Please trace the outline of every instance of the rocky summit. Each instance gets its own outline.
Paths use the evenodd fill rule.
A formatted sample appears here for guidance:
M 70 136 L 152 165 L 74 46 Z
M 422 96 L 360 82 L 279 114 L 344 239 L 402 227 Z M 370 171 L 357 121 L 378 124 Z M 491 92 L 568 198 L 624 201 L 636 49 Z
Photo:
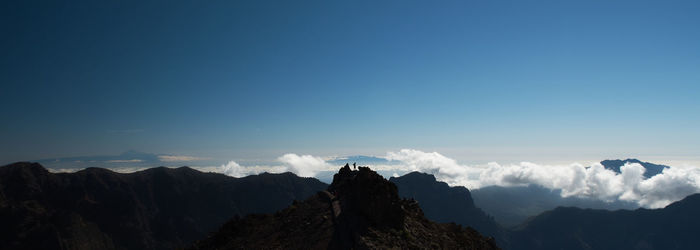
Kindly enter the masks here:
M 347 164 L 334 175 L 333 182 L 328 188 L 303 201 L 295 202 L 290 206 L 273 214 L 260 214 L 232 219 L 207 238 L 194 244 L 191 249 L 365 249 L 390 248 L 413 249 L 498 249 L 493 238 L 485 238 L 472 228 L 466 228 L 453 223 L 439 224 L 426 219 L 419 205 L 415 200 L 403 199 L 399 197 L 396 185 L 388 181 L 367 167 L 360 167 L 354 171 Z

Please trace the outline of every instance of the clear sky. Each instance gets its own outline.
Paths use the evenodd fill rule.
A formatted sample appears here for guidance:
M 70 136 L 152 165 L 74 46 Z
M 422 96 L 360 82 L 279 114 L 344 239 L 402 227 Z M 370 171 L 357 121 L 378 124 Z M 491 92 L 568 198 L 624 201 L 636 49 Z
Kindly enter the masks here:
M 5 1 L 0 5 L 1 49 L 0 59 L 0 163 L 67 156 L 115 154 L 128 150 L 229 159 L 272 158 L 288 152 L 319 155 L 385 154 L 387 150 L 406 148 L 440 152 L 463 161 L 574 160 L 633 157 L 674 160 L 697 159 L 700 145 L 700 1 L 241 1 Z

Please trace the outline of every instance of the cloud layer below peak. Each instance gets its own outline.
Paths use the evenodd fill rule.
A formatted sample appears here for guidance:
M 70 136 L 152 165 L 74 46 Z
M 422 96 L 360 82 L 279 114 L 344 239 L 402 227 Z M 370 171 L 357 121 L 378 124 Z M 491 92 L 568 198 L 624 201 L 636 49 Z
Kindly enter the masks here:
M 275 173 L 291 172 L 302 177 L 315 177 L 320 171 L 331 171 L 336 168 L 320 157 L 309 155 L 299 155 L 290 153 L 279 157 L 277 160 L 281 165 L 267 166 L 242 166 L 234 161 L 229 161 L 228 163 L 221 166 L 221 171 L 225 174 L 230 176 L 239 177 L 250 175 L 264 173 L 262 172 Z
M 478 166 L 471 166 L 460 164 L 455 160 L 436 152 L 427 152 L 411 149 L 404 149 L 394 152 L 388 152 L 384 158 L 393 164 L 369 164 L 373 169 L 394 173 L 403 173 L 415 171 L 433 174 L 439 180 L 447 183 L 452 186 L 464 186 L 470 189 L 476 189 L 487 186 L 522 186 L 534 184 L 554 190 L 561 190 L 561 195 L 583 197 L 608 201 L 630 201 L 649 208 L 660 208 L 694 193 L 700 192 L 700 168 L 695 167 L 685 168 L 670 167 L 661 173 L 650 178 L 644 178 L 644 167 L 636 163 L 626 164 L 620 168 L 620 174 L 608 169 L 599 163 L 587 165 L 576 163 L 565 165 L 543 165 L 527 162 L 517 164 L 505 165 L 494 163 Z M 278 173 L 289 171 L 303 177 L 313 177 L 324 171 L 337 171 L 338 166 L 329 163 L 321 157 L 309 155 L 285 154 L 276 160 L 281 164 L 274 166 L 252 166 L 244 167 L 233 161 L 221 166 L 222 173 L 237 177 L 264 172 Z

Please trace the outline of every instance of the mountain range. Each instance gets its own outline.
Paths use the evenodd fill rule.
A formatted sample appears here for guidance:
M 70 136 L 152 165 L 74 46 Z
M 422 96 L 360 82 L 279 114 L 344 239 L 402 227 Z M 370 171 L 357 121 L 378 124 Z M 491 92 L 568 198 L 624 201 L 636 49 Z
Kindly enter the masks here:
M 394 183 L 398 188 L 399 195 L 406 198 L 415 199 L 420 205 L 424 212 L 426 217 L 431 220 L 444 223 L 453 222 L 465 226 L 472 227 L 484 235 L 494 237 L 499 246 L 503 247 L 507 245 L 507 236 L 505 230 L 489 215 L 475 205 L 470 192 L 467 188 L 459 186 L 455 187 L 450 187 L 446 183 L 437 181 L 433 175 L 417 172 L 412 172 L 399 177 L 392 177 L 388 180 Z
M 0 167 L 0 222 L 0 249 L 170 249 L 187 246 L 195 240 L 203 238 L 233 216 L 241 216 L 254 212 L 273 212 L 285 207 L 295 200 L 307 198 L 328 186 L 312 178 L 302 178 L 290 173 L 278 174 L 264 174 L 239 178 L 212 173 L 204 173 L 185 167 L 173 169 L 160 167 L 128 174 L 122 174 L 99 168 L 90 168 L 73 173 L 51 173 L 37 163 L 18 163 Z
M 256 175 L 238 178 L 212 173 L 205 173 L 185 167 L 177 168 L 158 167 L 129 174 L 116 173 L 106 169 L 90 168 L 73 173 L 51 173 L 37 163 L 15 163 L 0 168 L 0 249 L 168 249 L 188 247 L 195 249 L 254 247 L 285 248 L 445 248 L 500 247 L 506 249 L 695 249 L 698 218 L 695 211 L 700 210 L 700 195 L 692 195 L 663 209 L 607 210 L 558 206 L 533 216 L 517 226 L 502 227 L 496 215 L 483 208 L 478 197 L 489 197 L 505 211 L 522 209 L 523 204 L 559 204 L 569 202 L 581 207 L 591 203 L 575 204 L 574 200 L 546 201 L 560 194 L 540 187 L 521 187 L 521 191 L 497 190 L 486 196 L 488 189 L 469 190 L 463 187 L 451 187 L 428 174 L 414 172 L 387 180 L 365 167 L 358 171 L 342 170 L 334 175 L 331 186 L 312 178 L 302 178 L 290 173 Z
M 649 249 L 697 249 L 700 243 L 698 236 L 700 221 L 698 214 L 700 207 L 700 194 L 693 194 L 680 201 L 673 203 L 662 209 L 652 209 L 622 210 L 614 211 L 568 207 L 559 207 L 553 210 L 542 213 L 512 232 L 511 240 L 518 243 L 512 245 L 512 249 Z
M 296 202 L 289 207 L 274 214 L 262 215 L 251 215 L 244 218 L 236 218 L 228 222 L 217 232 L 206 239 L 195 244 L 193 249 L 362 249 L 498 249 L 492 238 L 485 238 L 472 228 L 465 228 L 453 223 L 442 224 L 433 222 L 425 218 L 419 203 L 414 200 L 401 199 L 396 185 L 366 167 L 359 167 L 359 170 L 351 170 L 346 164 L 334 177 L 328 189 L 300 202 Z
M 526 186 L 514 186 L 510 187 L 498 186 L 488 186 L 470 191 L 476 204 L 488 214 L 493 216 L 498 223 L 506 227 L 513 227 L 522 224 L 529 218 L 560 206 L 612 210 L 626 209 L 631 210 L 639 208 L 638 204 L 634 202 L 624 201 L 604 201 L 596 199 L 581 197 L 562 197 L 561 190 L 554 190 L 533 184 Z M 636 163 L 645 168 L 644 176 L 647 178 L 660 174 L 663 170 L 669 168 L 668 166 L 645 162 L 635 159 L 628 159 L 624 160 L 605 160 L 600 162 L 605 168 L 613 171 L 619 173 L 622 166 L 626 164 Z
M 633 202 L 617 201 L 608 202 L 596 199 L 575 196 L 565 197 L 561 197 L 561 190 L 555 190 L 532 184 L 527 186 L 504 187 L 502 186 L 489 186 L 470 191 L 476 204 L 488 214 L 492 216 L 501 225 L 508 228 L 520 225 L 528 219 L 541 213 L 562 206 L 611 210 L 626 209 L 630 210 L 639 208 L 639 205 Z

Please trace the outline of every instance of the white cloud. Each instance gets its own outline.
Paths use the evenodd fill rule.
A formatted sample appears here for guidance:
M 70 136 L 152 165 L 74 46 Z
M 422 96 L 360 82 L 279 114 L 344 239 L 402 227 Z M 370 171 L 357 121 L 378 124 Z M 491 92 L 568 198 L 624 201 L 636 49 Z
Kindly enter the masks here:
M 228 163 L 221 166 L 221 173 L 231 176 L 236 177 L 241 177 L 258 174 L 265 172 L 272 173 L 279 173 L 288 172 L 288 168 L 281 166 L 251 166 L 245 167 L 240 165 L 234 161 L 229 161 Z
M 387 160 L 392 160 L 402 162 L 397 165 L 391 165 L 392 168 L 396 168 L 405 171 L 417 171 L 435 175 L 438 179 L 452 185 L 466 186 L 471 188 L 479 184 L 474 181 L 480 170 L 475 168 L 470 168 L 460 165 L 453 159 L 444 156 L 436 152 L 428 153 L 411 149 L 403 149 L 398 152 L 388 152 L 386 156 Z
M 250 175 L 259 174 L 264 172 L 273 173 L 291 172 L 302 177 L 315 177 L 320 171 L 336 170 L 336 167 L 326 162 L 323 158 L 310 155 L 299 155 L 290 153 L 281 156 L 277 159 L 281 165 L 265 166 L 242 166 L 234 161 L 230 161 L 220 167 L 222 173 L 230 176 L 239 177 Z
M 686 196 L 700 191 L 700 168 L 673 168 L 665 169 L 662 173 L 646 180 L 643 175 L 645 169 L 640 165 L 635 163 L 626 165 L 621 167 L 621 174 L 606 169 L 597 162 L 586 166 L 576 163 L 568 165 L 543 165 L 527 162 L 503 166 L 496 163 L 490 163 L 486 166 L 469 166 L 459 164 L 454 160 L 435 152 L 429 153 L 411 149 L 403 149 L 398 152 L 388 152 L 386 158 L 401 162 L 391 168 L 407 171 L 418 171 L 435 175 L 438 180 L 443 181 L 453 186 L 465 186 L 472 189 L 493 185 L 502 186 L 514 186 L 536 184 L 552 189 L 561 189 L 563 196 L 574 196 L 594 198 L 606 201 L 620 200 L 637 202 L 641 206 L 652 208 L 657 208 L 665 206 Z
M 518 164 L 502 165 L 493 162 L 486 165 L 470 166 L 460 164 L 453 159 L 436 152 L 427 152 L 411 149 L 403 149 L 397 152 L 388 152 L 385 158 L 397 162 L 393 164 L 370 165 L 371 169 L 393 173 L 416 171 L 432 174 L 439 180 L 447 183 L 452 186 L 463 186 L 473 189 L 494 185 L 501 186 L 521 186 L 535 184 L 551 189 L 560 189 L 562 196 L 587 197 L 607 201 L 631 201 L 648 208 L 656 208 L 663 207 L 686 196 L 700 191 L 700 168 L 695 167 L 671 168 L 666 169 L 660 174 L 646 180 L 643 174 L 645 170 L 641 165 L 635 163 L 622 166 L 619 173 L 606 169 L 599 163 L 585 165 L 577 163 L 566 165 L 542 165 L 529 162 L 522 162 Z M 275 173 L 292 172 L 303 177 L 313 177 L 322 171 L 336 171 L 339 167 L 328 163 L 321 157 L 309 155 L 286 154 L 276 159 L 282 164 L 275 166 L 242 166 L 233 161 L 221 166 L 221 171 L 228 175 L 238 177 L 265 172 Z
M 244 168 L 234 161 L 229 161 L 228 163 L 221 166 L 223 174 L 235 177 L 242 177 L 247 175 L 248 174 Z
M 648 207 L 662 207 L 670 203 L 681 199 L 689 194 L 699 192 L 698 187 L 700 187 L 700 169 L 696 168 L 690 169 L 678 169 L 673 167 L 664 170 L 662 174 L 654 176 L 648 179 L 642 181 L 639 185 L 635 187 L 637 191 L 636 195 L 639 197 L 640 205 Z
M 331 170 L 335 169 L 335 167 L 328 163 L 322 158 L 309 155 L 286 154 L 278 158 L 278 161 L 282 162 L 292 172 L 299 176 L 306 177 L 314 177 L 318 172 L 322 171 Z

